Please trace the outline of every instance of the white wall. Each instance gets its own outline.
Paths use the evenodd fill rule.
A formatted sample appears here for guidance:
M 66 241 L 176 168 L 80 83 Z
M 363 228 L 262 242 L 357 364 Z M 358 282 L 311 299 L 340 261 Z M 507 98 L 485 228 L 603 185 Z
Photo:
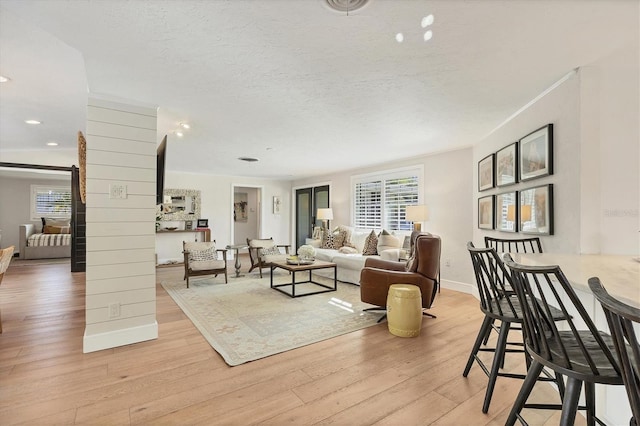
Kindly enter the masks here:
M 89 98 L 87 133 L 86 261 L 86 323 L 83 351 L 89 352 L 157 338 L 155 260 L 156 124 L 156 110 Z M 128 194 L 122 198 L 110 196 L 110 187 L 123 186 Z M 111 305 L 119 306 L 119 315 L 110 315 Z
M 215 240 L 219 248 L 233 243 L 232 229 L 235 225 L 233 221 L 233 186 L 260 187 L 262 192 L 261 231 L 260 237 L 266 238 L 271 237 L 276 241 L 282 244 L 292 243 L 290 228 L 291 217 L 290 212 L 291 200 L 290 195 L 291 181 L 271 180 L 258 178 L 223 176 L 168 171 L 165 175 L 165 187 L 181 189 L 193 189 L 201 191 L 201 216 L 209 220 L 209 227 L 211 231 L 211 238 Z M 275 195 L 281 196 L 282 206 L 280 215 L 274 215 L 272 210 L 271 201 Z M 171 156 L 172 148 L 170 144 L 167 149 L 167 157 Z M 232 258 L 232 253 L 228 252 L 228 257 Z
M 0 242 L 0 247 L 4 248 L 13 245 L 19 250 L 19 225 L 31 223 L 36 225 L 36 229 L 40 229 L 42 224 L 41 221 L 32 221 L 30 218 L 30 189 L 31 185 L 42 185 L 66 187 L 71 187 L 70 173 L 68 178 L 64 180 L 52 179 L 27 179 L 12 177 L 0 177 L 0 216 L 0 229 L 2 233 L 2 238 Z
M 553 236 L 541 236 L 545 252 L 569 253 L 640 254 L 638 207 L 640 198 L 638 109 L 638 44 L 618 50 L 608 57 L 582 68 L 553 90 L 475 146 L 473 151 L 474 243 L 482 245 L 485 234 L 509 238 L 517 238 L 525 234 L 479 230 L 476 225 L 478 197 L 507 191 L 518 190 L 549 183 L 554 183 L 554 216 L 555 232 Z M 477 192 L 477 161 L 515 141 L 547 123 L 554 123 L 554 175 L 499 189 Z
M 329 182 L 331 186 L 330 191 L 330 200 L 334 215 L 332 227 L 341 224 L 351 225 L 351 176 L 393 169 L 402 167 L 420 165 L 424 166 L 424 201 L 429 210 L 429 220 L 423 224 L 423 230 L 439 235 L 442 239 L 442 274 L 443 284 L 448 287 L 458 288 L 458 286 L 469 287 L 473 279 L 471 264 L 466 248 L 466 243 L 471 239 L 473 218 L 472 213 L 472 148 L 413 158 L 409 160 L 390 162 L 366 168 L 355 169 L 341 173 L 294 181 L 293 187 L 303 187 L 319 182 Z M 446 266 L 447 260 L 450 266 Z

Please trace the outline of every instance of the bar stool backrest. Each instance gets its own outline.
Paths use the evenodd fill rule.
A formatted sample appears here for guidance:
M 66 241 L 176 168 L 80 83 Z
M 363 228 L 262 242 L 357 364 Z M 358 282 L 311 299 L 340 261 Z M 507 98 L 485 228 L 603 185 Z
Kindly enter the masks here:
M 616 299 L 609 294 L 596 276 L 587 280 L 591 290 L 603 308 L 615 346 L 622 372 L 622 376 L 636 424 L 640 424 L 640 346 L 634 325 L 640 330 L 640 309 L 628 305 Z
M 494 248 L 497 252 L 504 253 L 512 252 L 523 253 L 543 253 L 542 246 L 539 237 L 534 237 L 519 239 L 503 239 L 485 236 L 485 246 Z
M 475 248 L 472 242 L 468 242 L 467 247 L 470 254 L 475 275 L 480 298 L 481 309 L 487 314 L 497 317 L 504 317 L 521 318 L 518 300 L 514 297 L 509 297 L 508 294 L 513 294 L 510 274 L 494 248 Z
M 510 256 L 506 254 L 505 263 L 510 270 L 514 288 L 524 313 L 523 332 L 525 344 L 533 358 L 561 373 L 584 381 L 604 383 L 620 383 L 620 370 L 617 361 L 606 344 L 559 266 L 526 266 L 514 263 Z M 552 305 L 563 311 L 566 320 L 561 323 L 567 325 L 567 330 L 558 330 L 558 324 L 552 319 Z M 576 323 L 579 319 L 586 327 L 586 331 L 579 331 Z

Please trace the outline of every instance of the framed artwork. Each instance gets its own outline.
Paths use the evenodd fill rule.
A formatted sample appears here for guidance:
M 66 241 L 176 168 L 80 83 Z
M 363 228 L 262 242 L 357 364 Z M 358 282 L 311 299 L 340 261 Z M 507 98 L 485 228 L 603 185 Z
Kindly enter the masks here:
M 192 230 L 193 228 L 193 221 L 189 220 L 188 220 L 186 221 L 185 222 L 185 230 Z
M 540 186 L 531 188 L 520 191 L 519 214 L 520 229 L 522 233 L 542 235 L 553 235 L 553 184 Z
M 496 166 L 496 171 L 495 182 L 497 187 L 505 186 L 517 183 L 518 176 L 517 172 L 518 166 L 518 142 L 514 142 L 498 151 L 495 158 Z
M 234 195 L 234 222 L 248 222 L 248 194 L 244 192 L 235 192 Z
M 496 195 L 495 208 L 495 218 L 496 224 L 495 229 L 500 231 L 509 232 L 517 232 L 517 191 L 507 192 Z
M 197 222 L 197 228 L 208 228 L 208 219 L 198 219 Z
M 520 181 L 525 181 L 553 174 L 553 124 L 548 124 L 520 139 L 519 144 L 520 155 L 519 168 Z
M 494 195 L 489 195 L 478 199 L 478 229 L 494 229 Z
M 494 158 L 495 154 L 492 153 L 478 162 L 478 190 L 483 191 L 494 187 Z
M 273 214 L 280 214 L 281 210 L 281 204 L 282 204 L 280 196 L 273 196 Z

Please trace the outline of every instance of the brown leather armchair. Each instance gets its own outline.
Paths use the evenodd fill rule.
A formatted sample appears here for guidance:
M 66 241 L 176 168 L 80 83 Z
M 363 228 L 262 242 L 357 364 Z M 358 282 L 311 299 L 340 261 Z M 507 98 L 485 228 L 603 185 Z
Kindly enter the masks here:
M 426 309 L 431 307 L 439 286 L 441 243 L 440 237 L 426 233 L 413 233 L 412 238 L 412 259 L 407 262 L 399 262 L 384 260 L 377 258 L 366 259 L 365 266 L 361 272 L 360 282 L 361 300 L 366 303 L 378 306 L 367 310 L 386 310 L 386 304 L 389 287 L 393 284 L 410 284 L 418 286 L 421 290 L 422 302 L 422 307 Z

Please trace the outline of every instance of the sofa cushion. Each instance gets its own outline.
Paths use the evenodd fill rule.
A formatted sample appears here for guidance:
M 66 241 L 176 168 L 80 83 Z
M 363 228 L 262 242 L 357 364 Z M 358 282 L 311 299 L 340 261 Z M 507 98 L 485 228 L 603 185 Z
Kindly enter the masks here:
M 344 246 L 338 250 L 339 253 L 346 254 L 356 254 L 359 252 L 354 247 Z
M 383 230 L 379 236 L 378 235 L 377 252 L 379 253 L 385 250 L 389 249 L 400 248 L 402 244 L 401 240 L 397 237 L 388 233 L 386 230 Z
M 366 240 L 369 235 L 369 231 L 354 230 L 351 234 L 350 245 L 356 248 L 359 253 L 363 252 Z
M 376 235 L 375 231 L 372 230 L 370 234 L 367 237 L 365 241 L 362 254 L 365 255 L 377 255 L 378 236 Z
M 206 261 L 190 261 L 189 266 L 191 270 L 196 271 L 200 271 L 217 269 L 221 269 L 225 268 L 226 264 L 224 260 L 208 260 Z
M 317 250 L 316 248 L 316 253 L 315 257 L 318 261 L 319 260 L 330 262 L 337 253 L 337 251 L 330 249 L 318 248 Z

